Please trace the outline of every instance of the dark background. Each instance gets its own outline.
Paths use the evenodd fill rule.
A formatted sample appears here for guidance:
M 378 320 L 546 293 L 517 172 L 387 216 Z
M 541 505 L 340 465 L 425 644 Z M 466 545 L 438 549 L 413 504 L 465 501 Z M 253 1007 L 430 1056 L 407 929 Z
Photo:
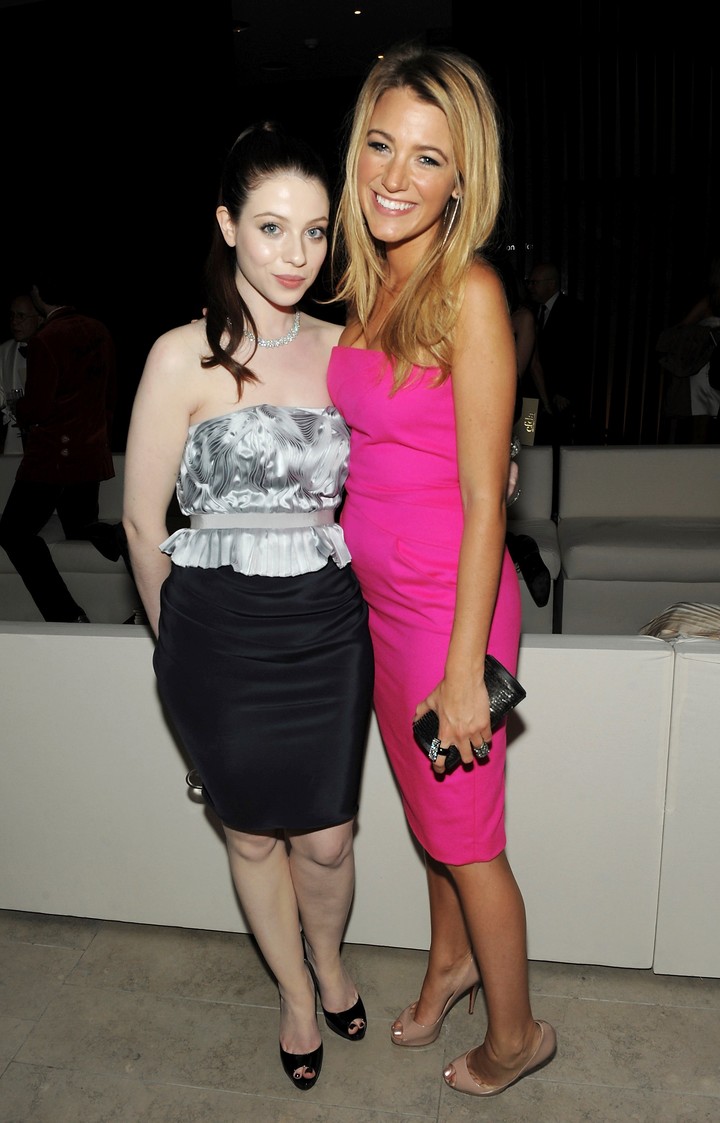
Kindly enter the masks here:
M 664 386 L 653 348 L 661 328 L 681 318 L 702 293 L 710 258 L 720 252 L 718 67 L 701 38 L 637 50 L 627 45 L 644 26 L 635 6 L 585 2 L 542 8 L 520 5 L 490 15 L 476 5 L 368 0 L 365 8 L 375 40 L 359 34 L 344 0 L 215 0 L 179 7 L 147 1 L 111 5 L 64 0 L 0 0 L 3 198 L 1 223 L 3 308 L 26 279 L 29 261 L 60 255 L 77 287 L 77 304 L 107 322 L 119 348 L 121 383 L 114 444 L 122 452 L 134 393 L 148 348 L 160 333 L 197 315 L 202 305 L 202 266 L 214 217 L 216 187 L 224 154 L 241 128 L 260 117 L 276 117 L 314 143 L 336 175 L 346 115 L 377 50 L 411 34 L 465 50 L 484 66 L 505 119 L 508 198 L 503 238 L 520 277 L 538 260 L 554 259 L 562 270 L 563 289 L 584 300 L 590 324 L 586 350 L 578 356 L 578 377 L 589 384 L 599 443 L 656 443 L 666 438 L 661 405 Z

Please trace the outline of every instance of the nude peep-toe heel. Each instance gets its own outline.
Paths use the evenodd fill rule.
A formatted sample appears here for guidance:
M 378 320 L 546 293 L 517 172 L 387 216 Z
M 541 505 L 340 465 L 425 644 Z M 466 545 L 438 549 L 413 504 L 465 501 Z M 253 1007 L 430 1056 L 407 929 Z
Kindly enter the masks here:
M 419 1047 L 431 1044 L 438 1039 L 445 1018 L 451 1009 L 464 995 L 469 993 L 469 1015 L 474 1012 L 475 1001 L 481 982 L 478 969 L 471 954 L 468 959 L 461 981 L 446 1002 L 438 1019 L 429 1025 L 424 1025 L 415 1021 L 414 1015 L 418 1002 L 414 1002 L 401 1013 L 391 1027 L 391 1039 L 395 1045 L 407 1047 Z M 400 1027 L 395 1027 L 399 1021 Z
M 538 1019 L 536 1023 L 541 1031 L 539 1043 L 525 1065 L 507 1081 L 498 1087 L 481 1083 L 474 1078 L 469 1070 L 467 1062 L 468 1053 L 454 1060 L 445 1070 L 443 1075 L 447 1085 L 454 1090 L 467 1094 L 480 1097 L 497 1096 L 526 1076 L 538 1070 L 551 1061 L 555 1055 L 557 1044 L 555 1029 L 548 1023 Z

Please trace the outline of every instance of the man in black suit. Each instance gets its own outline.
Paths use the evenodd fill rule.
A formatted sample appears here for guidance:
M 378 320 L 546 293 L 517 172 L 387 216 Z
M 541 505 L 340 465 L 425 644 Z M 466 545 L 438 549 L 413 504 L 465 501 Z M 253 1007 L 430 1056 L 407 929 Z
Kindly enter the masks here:
M 541 262 L 534 266 L 527 280 L 527 288 L 535 306 L 537 319 L 537 350 L 553 413 L 546 419 L 544 438 L 540 435 L 540 442 L 556 445 L 584 443 L 589 429 L 589 395 L 588 372 L 585 351 L 586 338 L 582 303 L 560 291 L 560 271 L 553 262 Z

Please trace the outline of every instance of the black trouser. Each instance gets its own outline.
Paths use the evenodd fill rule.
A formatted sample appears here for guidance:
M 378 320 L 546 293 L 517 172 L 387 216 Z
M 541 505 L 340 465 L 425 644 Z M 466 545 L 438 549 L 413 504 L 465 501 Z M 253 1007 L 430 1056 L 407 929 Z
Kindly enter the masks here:
M 98 520 L 99 481 L 63 484 L 16 480 L 11 491 L 0 521 L 0 542 L 46 621 L 61 622 L 76 621 L 84 609 L 75 602 L 55 565 L 47 544 L 39 533 L 52 514 L 57 511 L 66 539 L 84 539 L 89 537 L 87 527 Z

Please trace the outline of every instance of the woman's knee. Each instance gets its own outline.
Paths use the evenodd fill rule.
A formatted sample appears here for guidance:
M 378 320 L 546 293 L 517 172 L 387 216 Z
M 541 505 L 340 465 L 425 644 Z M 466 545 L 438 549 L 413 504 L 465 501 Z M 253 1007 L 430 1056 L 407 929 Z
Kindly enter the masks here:
M 353 821 L 329 828 L 290 836 L 291 849 L 304 858 L 328 869 L 339 868 L 353 853 Z
M 237 831 L 225 826 L 224 831 L 228 850 L 231 855 L 249 862 L 261 862 L 266 860 L 279 845 L 285 845 L 279 836 L 274 834 L 250 833 Z

